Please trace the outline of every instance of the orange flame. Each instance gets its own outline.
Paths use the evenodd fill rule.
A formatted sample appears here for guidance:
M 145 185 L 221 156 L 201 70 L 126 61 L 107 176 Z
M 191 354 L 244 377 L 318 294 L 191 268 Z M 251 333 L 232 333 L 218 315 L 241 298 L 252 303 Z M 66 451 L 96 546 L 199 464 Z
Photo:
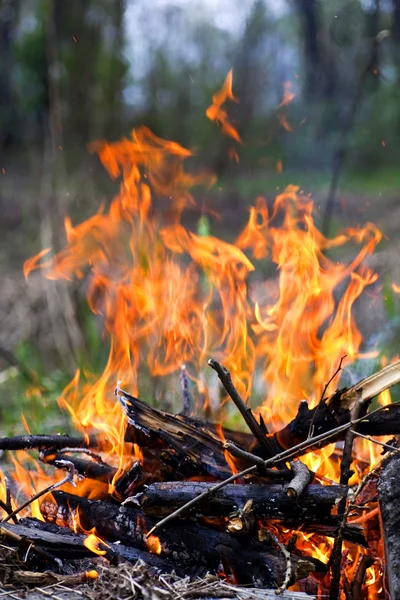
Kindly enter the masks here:
M 162 551 L 162 548 L 160 540 L 157 536 L 153 535 L 148 536 L 150 537 L 145 538 L 147 548 L 151 553 L 160 555 Z
M 92 553 L 102 556 L 107 555 L 107 551 L 100 548 L 100 546 L 105 546 L 109 548 L 109 545 L 106 543 L 94 533 L 94 528 L 86 537 L 83 542 L 84 546 L 88 548 Z
M 240 136 L 234 126 L 229 122 L 227 111 L 221 107 L 228 99 L 238 103 L 238 99 L 233 95 L 232 88 L 232 70 L 230 70 L 221 89 L 212 96 L 212 103 L 206 112 L 206 116 L 211 120 L 220 124 L 224 134 L 232 138 L 238 142 L 242 142 Z

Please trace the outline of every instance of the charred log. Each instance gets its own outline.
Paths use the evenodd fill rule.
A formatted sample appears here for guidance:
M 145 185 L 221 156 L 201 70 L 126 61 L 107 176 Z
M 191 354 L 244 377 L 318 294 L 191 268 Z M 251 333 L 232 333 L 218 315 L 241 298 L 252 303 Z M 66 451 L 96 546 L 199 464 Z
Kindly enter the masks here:
M 229 515 L 236 507 L 243 506 L 251 499 L 253 503 L 253 509 L 256 517 L 280 520 L 288 519 L 299 523 L 307 519 L 316 521 L 330 514 L 332 507 L 345 495 L 345 488 L 339 485 L 333 486 L 309 485 L 299 499 L 287 496 L 285 484 L 252 485 L 242 485 L 228 484 L 207 498 L 207 500 L 194 508 L 201 515 Z M 138 499 L 142 509 L 147 515 L 165 516 L 180 506 L 212 487 L 212 484 L 204 482 L 168 482 L 151 484 Z
M 85 557 L 93 556 L 93 552 L 84 545 L 85 535 L 72 533 L 70 530 L 52 523 L 45 523 L 33 518 L 21 519 L 18 525 L 7 523 L 0 526 L 0 538 L 5 545 L 17 547 L 20 543 L 21 539 L 47 551 L 53 556 L 71 560 L 78 560 Z M 107 554 L 107 558 L 114 563 L 118 557 L 132 562 L 143 560 L 149 567 L 169 572 L 173 566 L 167 559 L 159 557 L 146 551 L 118 544 L 111 543 L 103 547 Z
M 222 563 L 225 572 L 239 583 L 253 583 L 277 588 L 283 582 L 286 571 L 286 561 L 280 552 L 269 543 L 261 543 L 252 537 L 237 539 L 229 534 L 211 529 L 189 521 L 174 522 L 173 527 L 163 529 L 154 541 L 161 558 L 167 558 L 178 566 L 204 567 L 217 573 Z M 54 492 L 53 497 L 42 502 L 41 510 L 45 520 L 69 527 L 77 523 L 86 531 L 96 527 L 97 534 L 108 542 L 120 541 L 124 544 L 144 550 L 153 542 L 146 540 L 146 533 L 155 525 L 156 519 L 143 514 L 140 509 L 99 501 L 93 501 L 61 492 Z M 292 569 L 294 580 L 302 578 L 312 571 L 325 571 L 324 565 L 317 560 L 292 555 Z
M 336 515 L 331 514 L 333 506 L 344 496 L 346 490 L 344 486 L 334 486 L 310 485 L 306 488 L 301 497 L 296 499 L 287 495 L 286 485 L 282 484 L 254 485 L 239 485 L 229 484 L 208 497 L 206 501 L 197 505 L 191 513 L 191 518 L 214 517 L 218 516 L 227 517 L 252 501 L 252 511 L 255 518 L 276 521 L 281 521 L 288 527 L 297 527 L 302 526 L 304 530 L 317 532 L 322 535 L 335 536 L 338 528 L 338 521 Z M 139 494 L 136 499 L 144 513 L 150 516 L 164 517 L 205 491 L 211 488 L 212 484 L 201 482 L 174 482 L 172 483 L 156 483 L 148 486 L 143 494 Z M 366 541 L 360 529 L 356 527 L 347 526 L 345 533 L 345 539 L 366 547 Z

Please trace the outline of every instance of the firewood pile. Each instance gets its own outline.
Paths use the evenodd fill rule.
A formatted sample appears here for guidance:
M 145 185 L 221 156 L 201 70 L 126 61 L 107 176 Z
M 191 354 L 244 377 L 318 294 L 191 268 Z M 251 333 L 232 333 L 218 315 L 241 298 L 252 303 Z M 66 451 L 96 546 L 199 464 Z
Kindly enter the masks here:
M 251 433 L 233 431 L 198 421 L 186 414 L 173 415 L 154 408 L 117 387 L 115 393 L 125 412 L 127 423 L 125 442 L 135 448 L 140 447 L 143 458 L 121 473 L 103 459 L 107 442 L 100 437 L 80 437 L 32 435 L 0 439 L 1 450 L 37 450 L 39 461 L 66 472 L 66 476 L 18 506 L 14 500 L 12 486 L 7 487 L 7 501 L 0 504 L 4 514 L 0 529 L 3 551 L 8 553 L 2 568 L 3 586 L 75 585 L 98 577 L 99 569 L 108 564 L 123 571 L 127 561 L 136 565 L 130 576 L 135 582 L 135 572 L 145 572 L 150 579 L 159 576 L 158 585 L 173 598 L 190 597 L 189 591 L 205 585 L 203 597 L 229 597 L 235 584 L 258 587 L 280 595 L 291 585 L 295 591 L 316 595 L 318 590 L 338 596 L 340 585 L 346 585 L 349 598 L 362 598 L 366 570 L 376 559 L 370 545 L 370 533 L 362 525 L 366 511 L 376 510 L 378 480 L 383 509 L 385 543 L 390 552 L 392 598 L 398 597 L 398 519 L 393 523 L 393 507 L 399 492 L 386 482 L 393 482 L 398 462 L 397 447 L 382 443 L 387 455 L 381 481 L 377 469 L 369 472 L 356 487 L 349 485 L 353 458 L 352 449 L 355 436 L 396 435 L 400 429 L 400 406 L 394 403 L 374 410 L 370 408 L 372 397 L 400 381 L 400 360 L 349 389 L 339 390 L 309 410 L 306 400 L 301 402 L 296 416 L 282 431 L 268 432 L 262 420 L 258 420 L 240 397 L 227 370 L 213 359 L 208 362 L 217 373 L 223 386 L 242 415 Z M 340 448 L 340 483 L 320 481 L 299 457 L 333 442 Z M 298 543 L 300 535 L 334 538 L 334 543 L 327 563 L 314 556 Z M 362 549 L 353 581 L 344 580 L 343 545 L 345 541 Z M 96 500 L 63 489 L 77 479 L 101 483 L 106 491 Z M 38 500 L 43 521 L 19 516 L 34 500 Z M 183 404 L 190 407 L 187 388 L 183 384 Z M 130 591 L 139 593 L 141 584 L 138 579 Z M 184 591 L 177 589 L 187 577 Z M 215 576 L 226 583 L 218 587 Z

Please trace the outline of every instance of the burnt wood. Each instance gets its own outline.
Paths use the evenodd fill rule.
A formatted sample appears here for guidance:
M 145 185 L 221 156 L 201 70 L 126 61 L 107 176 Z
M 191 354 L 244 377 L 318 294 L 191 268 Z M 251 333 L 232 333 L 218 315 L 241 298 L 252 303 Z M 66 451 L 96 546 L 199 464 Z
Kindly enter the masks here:
M 294 498 L 287 495 L 285 484 L 245 485 L 228 484 L 208 497 L 205 501 L 194 507 L 191 514 L 210 515 L 228 515 L 238 507 L 243 507 L 247 501 L 252 500 L 254 513 L 257 518 L 265 518 L 292 521 L 298 523 L 308 519 L 316 521 L 330 514 L 332 507 L 345 495 L 345 487 L 338 485 L 333 486 L 309 485 L 300 498 Z M 146 514 L 161 517 L 166 516 L 195 497 L 211 488 L 213 484 L 205 482 L 166 482 L 155 483 L 147 487 L 143 493 L 137 496 L 141 507 Z
M 33 542 L 35 546 L 44 549 L 53 556 L 65 559 L 74 560 L 90 556 L 96 556 L 84 545 L 85 535 L 72 533 L 70 530 L 52 523 L 45 523 L 33 518 L 21 519 L 19 524 L 6 523 L 1 525 L 0 538 L 5 545 L 12 546 L 18 545 L 16 535 L 28 542 Z M 172 562 L 143 550 L 113 543 L 103 547 L 107 552 L 107 558 L 114 562 L 116 557 L 133 562 L 142 560 L 151 568 L 158 569 L 168 573 L 173 567 Z M 11 536 L 7 535 L 9 531 Z
M 39 455 L 40 460 L 43 462 L 64 470 L 68 470 L 68 465 L 65 464 L 65 460 L 73 464 L 78 474 L 83 476 L 89 479 L 93 479 L 105 483 L 110 483 L 117 472 L 117 469 L 107 464 L 81 458 L 65 453 L 48 450 L 46 451 L 41 451 Z
M 262 543 L 252 536 L 238 538 L 187 520 L 174 522 L 172 527 L 165 527 L 157 533 L 161 546 L 161 558 L 167 558 L 179 567 L 199 567 L 219 572 L 222 563 L 225 574 L 229 575 L 238 583 L 249 583 L 276 588 L 284 581 L 286 570 L 286 562 L 281 552 L 272 545 L 270 541 Z M 87 531 L 95 527 L 98 535 L 109 542 L 119 541 L 126 545 L 146 550 L 146 533 L 156 524 L 156 519 L 146 515 L 138 508 L 118 505 L 103 501 L 93 501 L 62 492 L 56 491 L 41 503 L 41 511 L 46 521 L 55 522 L 60 525 L 71 526 L 79 521 L 79 527 Z M 292 571 L 294 580 L 305 577 L 312 571 L 324 572 L 327 568 L 316 559 L 292 555 Z
M 316 407 L 310 410 L 305 400 L 300 403 L 296 417 L 287 425 L 279 431 L 269 435 L 270 440 L 275 446 L 277 454 L 306 440 L 309 436 L 311 426 L 315 436 L 328 432 L 333 429 L 350 421 L 350 410 L 341 404 L 342 390 L 331 397 L 329 403 L 325 400 L 321 401 Z M 381 436 L 386 435 L 395 435 L 400 433 L 400 405 L 389 405 L 379 412 L 369 416 L 364 409 L 365 419 L 357 424 L 357 431 L 365 435 Z M 331 437 L 327 440 L 318 443 L 315 447 L 299 451 L 297 457 L 344 438 L 346 431 L 340 433 L 335 437 Z M 264 451 L 256 442 L 250 446 L 250 450 L 259 456 L 266 458 Z
M 129 426 L 124 440 L 137 443 L 142 447 L 159 445 L 161 449 L 160 458 L 167 465 L 173 468 L 174 472 L 183 477 L 189 477 L 199 475 L 210 475 L 219 479 L 223 479 L 229 476 L 232 472 L 226 460 L 223 445 L 224 441 L 217 432 L 217 426 L 211 426 L 182 415 L 174 415 L 154 408 L 122 390 L 117 390 L 117 395 L 125 412 Z M 223 436 L 239 445 L 252 443 L 253 437 L 244 434 L 223 430 Z M 248 464 L 237 458 L 238 468 L 245 468 Z
M 304 530 L 316 532 L 320 534 L 335 537 L 337 532 L 338 524 L 337 516 L 332 514 L 333 506 L 345 496 L 346 486 L 336 486 L 308 485 L 300 498 L 288 497 L 285 484 L 243 485 L 228 484 L 194 507 L 190 514 L 191 518 L 202 519 L 202 517 L 226 517 L 245 506 L 248 501 L 252 499 L 252 510 L 255 518 L 282 522 L 288 527 L 296 527 L 303 526 Z M 135 499 L 147 515 L 161 518 L 168 515 L 194 498 L 212 487 L 212 484 L 204 482 L 165 482 L 150 484 L 142 494 L 138 494 Z M 344 534 L 345 539 L 366 547 L 367 543 L 359 527 L 347 525 Z

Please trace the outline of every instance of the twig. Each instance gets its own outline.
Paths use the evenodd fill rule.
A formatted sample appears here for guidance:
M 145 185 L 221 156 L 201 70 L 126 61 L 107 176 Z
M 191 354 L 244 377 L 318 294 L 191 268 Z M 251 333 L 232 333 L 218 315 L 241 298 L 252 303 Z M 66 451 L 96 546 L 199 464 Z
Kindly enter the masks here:
M 360 418 L 337 427 L 327 432 L 303 441 L 292 448 L 284 451 L 279 454 L 264 461 L 264 467 L 271 467 L 281 462 L 295 457 L 304 450 L 326 440 L 336 436 L 340 433 L 349 429 L 360 422 L 367 420 L 372 415 L 381 411 L 388 406 L 381 406 L 368 414 Z M 227 485 L 244 476 L 257 470 L 258 465 L 253 465 L 245 469 L 216 484 L 177 509 L 154 525 L 146 535 L 146 539 L 157 529 L 163 526 L 196 504 L 219 490 Z M 398 404 L 398 402 L 392 404 Z
M 12 511 L 7 503 L 0 499 L 0 508 L 4 511 L 11 517 Z M 14 518 L 14 522 L 16 522 L 15 520 Z
M 313 479 L 314 475 L 306 465 L 299 460 L 295 460 L 290 462 L 291 469 L 294 474 L 293 478 L 288 485 L 286 489 L 287 496 L 294 498 L 298 498 L 303 492 L 307 486 Z
M 379 514 L 380 511 L 378 506 L 365 514 L 361 516 L 354 519 L 348 520 L 349 525 L 350 524 L 358 524 L 366 522 L 366 521 L 375 516 Z M 366 508 L 362 509 L 365 510 L 365 509 Z
M 82 459 L 74 456 L 70 456 L 59 452 L 47 451 L 39 451 L 39 459 L 46 464 L 48 464 L 64 470 L 69 470 L 69 465 L 73 464 L 76 474 L 94 480 L 101 482 L 111 483 L 117 472 L 117 469 L 103 462 L 99 463 L 94 461 Z
M 335 540 L 330 559 L 331 567 L 331 577 L 330 600 L 337 600 L 340 595 L 341 564 L 342 552 L 343 534 L 350 508 L 346 508 L 347 499 L 349 487 L 340 501 L 338 507 L 338 516 L 341 520 L 337 536 Z M 340 484 L 348 486 L 351 477 L 354 473 L 350 468 L 353 460 L 352 451 L 355 435 L 351 427 L 347 432 L 345 437 L 343 453 L 340 469 L 341 473 L 340 480 Z M 357 420 L 364 406 L 364 402 L 361 399 L 360 393 L 351 413 L 352 420 Z
M 265 435 L 261 427 L 255 418 L 250 407 L 247 406 L 238 393 L 233 383 L 229 371 L 215 360 L 213 359 L 209 359 L 208 363 L 211 368 L 215 370 L 222 384 L 238 409 L 249 428 L 261 446 L 266 450 L 267 454 L 271 457 L 276 454 L 275 448 L 269 439 Z
M 343 360 L 348 356 L 346 355 L 345 355 L 340 358 L 340 361 L 338 367 L 334 373 L 325 385 L 324 389 L 321 395 L 320 400 L 314 413 L 311 421 L 309 430 L 308 434 L 308 438 L 312 437 L 314 433 L 314 424 L 318 410 L 323 400 L 324 400 L 325 394 L 330 384 L 339 372 L 341 371 L 342 367 Z
M 51 485 L 37 493 L 5 517 L 2 521 L 3 524 L 8 521 L 33 502 L 44 495 L 58 488 L 67 483 L 71 483 L 74 484 L 73 479 L 76 472 L 74 465 L 68 461 L 64 461 L 66 464 L 67 469 L 69 467 L 67 476 L 62 480 Z M 69 462 L 69 465 L 67 463 Z
M 392 452 L 396 453 L 400 453 L 400 448 L 391 445 L 380 441 L 370 436 L 365 435 L 353 430 L 351 430 L 355 436 L 357 436 L 367 440 L 371 442 L 381 446 Z
M 291 554 L 284 545 L 272 532 L 268 530 L 268 534 L 279 548 L 283 555 L 286 561 L 285 579 L 279 587 L 275 592 L 276 596 L 282 594 L 287 588 L 290 582 L 292 574 Z
M 100 464 L 106 464 L 105 462 L 100 455 L 87 448 L 77 447 L 64 447 L 61 449 L 61 453 L 75 453 L 79 454 L 79 453 L 88 455 L 89 456 L 96 462 Z
M 182 408 L 180 414 L 184 416 L 190 416 L 192 407 L 192 401 L 191 396 L 189 390 L 188 382 L 188 378 L 185 364 L 182 364 L 180 372 L 180 379 L 182 394 L 183 403 Z
M 245 460 L 251 464 L 259 466 L 258 467 L 261 475 L 265 477 L 274 477 L 284 479 L 292 479 L 292 474 L 290 470 L 284 469 L 267 469 L 265 466 L 265 461 L 260 457 L 244 450 L 232 442 L 227 442 L 223 443 L 223 448 L 229 452 L 233 456 Z
M 232 442 L 227 441 L 223 443 L 223 449 L 228 451 L 232 456 L 243 459 L 247 461 L 253 465 L 257 465 L 261 469 L 264 475 L 265 469 L 265 460 L 258 456 L 242 449 Z
M 352 600 L 362 600 L 362 587 L 367 569 L 373 565 L 376 560 L 372 557 L 367 555 L 363 555 L 357 567 L 354 579 L 351 585 L 351 590 Z

